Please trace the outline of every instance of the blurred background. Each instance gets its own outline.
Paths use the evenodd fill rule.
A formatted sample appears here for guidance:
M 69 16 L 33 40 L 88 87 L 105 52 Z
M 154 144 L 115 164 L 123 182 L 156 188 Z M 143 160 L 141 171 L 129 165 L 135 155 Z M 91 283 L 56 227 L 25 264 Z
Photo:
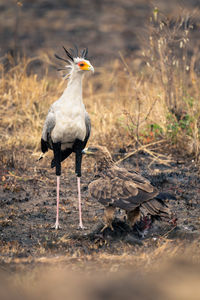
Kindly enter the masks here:
M 188 18 L 194 17 L 193 28 L 192 32 L 193 38 L 198 39 L 200 34 L 197 28 L 200 21 L 199 7 L 200 5 L 200 0 L 157 0 L 153 1 L 147 0 L 46 0 L 38 0 L 0 0 L 0 57 L 4 56 L 8 52 L 14 54 L 18 53 L 31 57 L 39 55 L 50 50 L 55 51 L 63 45 L 70 48 L 74 43 L 81 47 L 89 47 L 89 55 L 95 60 L 95 64 L 101 64 L 119 56 L 119 51 L 128 56 L 132 54 L 136 56 L 140 56 L 140 50 L 145 38 L 145 28 L 149 21 L 155 7 L 168 18 L 175 21 L 177 18 L 187 14 Z

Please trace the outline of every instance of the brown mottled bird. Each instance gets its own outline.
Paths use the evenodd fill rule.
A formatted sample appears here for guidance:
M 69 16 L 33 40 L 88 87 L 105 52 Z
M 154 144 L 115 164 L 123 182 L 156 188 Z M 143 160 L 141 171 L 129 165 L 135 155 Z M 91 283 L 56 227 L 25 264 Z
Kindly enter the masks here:
M 115 164 L 109 152 L 106 147 L 98 146 L 83 149 L 83 153 L 93 156 L 96 161 L 96 170 L 97 172 L 93 181 L 89 185 L 89 192 L 91 196 L 105 206 L 104 219 L 106 223 L 102 231 L 107 227 L 109 227 L 113 230 L 112 224 L 115 208 L 125 209 L 128 222 L 131 227 L 140 219 L 140 209 L 144 208 L 150 215 L 161 218 L 170 218 L 170 211 L 168 207 L 164 202 L 162 198 L 163 194 L 159 194 L 157 188 L 151 185 L 149 181 L 136 172 L 128 172 L 125 168 L 119 167 Z

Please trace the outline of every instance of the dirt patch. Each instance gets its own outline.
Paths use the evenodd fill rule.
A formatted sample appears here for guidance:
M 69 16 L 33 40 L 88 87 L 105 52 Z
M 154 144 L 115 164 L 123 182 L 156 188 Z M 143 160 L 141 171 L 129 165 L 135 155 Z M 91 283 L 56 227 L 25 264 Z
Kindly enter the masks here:
M 163 239 L 192 241 L 200 237 L 200 197 L 200 182 L 198 166 L 191 160 L 180 163 L 173 161 L 169 165 L 153 162 L 150 156 L 143 152 L 139 153 L 139 166 L 141 173 L 162 191 L 175 195 L 176 200 L 168 200 L 168 204 L 177 217 L 177 226 L 156 220 L 143 238 L 136 228 L 130 230 L 124 221 L 124 214 L 120 211 L 116 211 L 116 217 L 113 223 L 114 233 L 108 228 L 101 234 L 103 207 L 88 196 L 88 185 L 93 177 L 93 171 L 84 165 L 82 178 L 83 218 L 86 229 L 82 230 L 78 229 L 78 206 L 76 180 L 73 170 L 64 169 L 61 181 L 60 223 L 62 228 L 56 231 L 50 227 L 55 224 L 56 204 L 56 181 L 53 170 L 48 169 L 49 159 L 45 168 L 39 165 L 22 170 L 4 169 L 0 194 L 0 221 L 1 239 L 0 243 L 1 255 L 1 262 L 10 262 L 15 258 L 39 257 L 45 255 L 90 255 L 96 253 L 106 253 L 115 254 L 132 253 L 140 247 L 155 247 Z M 121 164 L 131 171 L 136 168 L 136 157 L 133 156 Z

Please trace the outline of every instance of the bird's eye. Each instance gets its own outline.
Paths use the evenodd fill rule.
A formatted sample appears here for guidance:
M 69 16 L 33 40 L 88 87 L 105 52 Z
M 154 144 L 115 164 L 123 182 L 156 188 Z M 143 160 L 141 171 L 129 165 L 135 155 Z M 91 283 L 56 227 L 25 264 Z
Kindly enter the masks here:
M 88 147 L 88 150 L 92 152 L 98 152 L 99 149 L 94 147 Z
M 83 67 L 84 65 L 84 63 L 81 63 L 80 66 Z

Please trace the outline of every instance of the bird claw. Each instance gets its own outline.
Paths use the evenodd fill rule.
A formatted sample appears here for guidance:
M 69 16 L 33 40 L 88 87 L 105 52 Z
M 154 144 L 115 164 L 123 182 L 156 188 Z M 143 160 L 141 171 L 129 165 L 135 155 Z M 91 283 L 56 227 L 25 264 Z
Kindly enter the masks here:
M 61 229 L 61 227 L 57 221 L 51 228 L 54 229 L 58 230 L 56 229 Z
M 170 224 L 176 227 L 177 225 L 177 219 L 178 218 L 174 217 L 169 221 Z
M 84 227 L 82 223 L 81 222 L 78 226 L 78 229 L 85 230 L 83 229 L 87 229 L 85 226 Z
M 146 229 L 143 231 L 137 230 L 141 238 L 144 239 L 148 234 L 148 229 Z

